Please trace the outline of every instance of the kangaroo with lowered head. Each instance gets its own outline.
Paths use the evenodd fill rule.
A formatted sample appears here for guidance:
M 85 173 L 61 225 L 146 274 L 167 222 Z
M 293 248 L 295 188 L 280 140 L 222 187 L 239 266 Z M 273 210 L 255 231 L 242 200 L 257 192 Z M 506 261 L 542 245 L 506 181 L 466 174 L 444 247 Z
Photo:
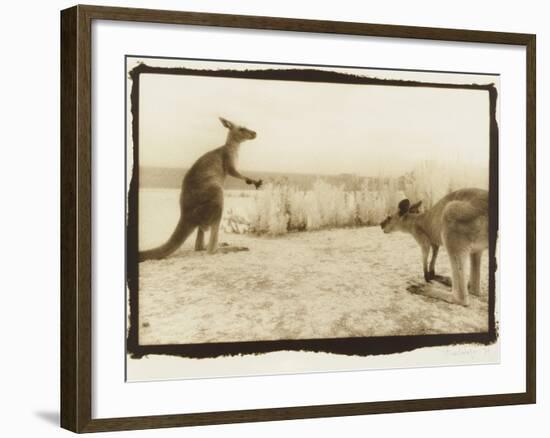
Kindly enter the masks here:
M 479 189 L 460 189 L 445 196 L 430 209 L 423 213 L 419 211 L 422 200 L 412 205 L 408 199 L 404 199 L 399 203 L 397 212 L 384 220 L 381 225 L 384 232 L 402 231 L 411 234 L 415 239 L 421 248 L 424 276 L 426 281 L 436 280 L 444 283 L 446 278 L 435 274 L 435 264 L 439 248 L 443 244 L 447 251 L 450 260 L 452 272 L 452 295 L 433 290 L 425 290 L 424 294 L 429 296 L 465 306 L 469 304 L 469 292 L 479 297 L 480 291 L 480 265 L 482 252 L 488 248 L 488 210 L 489 196 L 488 191 Z M 469 281 L 466 280 L 467 257 L 470 261 L 470 270 Z M 432 249 L 432 257 L 428 266 L 429 250 Z
M 180 217 L 175 229 L 167 242 L 156 248 L 140 252 L 139 257 L 140 262 L 153 259 L 163 259 L 178 249 L 193 232 L 198 228 L 195 246 L 195 251 L 205 250 L 204 235 L 206 231 L 210 230 L 208 253 L 215 253 L 218 248 L 218 234 L 223 211 L 224 197 L 223 185 L 227 175 L 243 180 L 248 184 L 254 184 L 257 190 L 262 184 L 262 180 L 256 180 L 243 176 L 236 168 L 240 145 L 244 141 L 256 138 L 256 132 L 235 124 L 226 119 L 219 117 L 222 125 L 229 130 L 225 144 L 202 155 L 187 172 L 183 180 L 180 198 Z

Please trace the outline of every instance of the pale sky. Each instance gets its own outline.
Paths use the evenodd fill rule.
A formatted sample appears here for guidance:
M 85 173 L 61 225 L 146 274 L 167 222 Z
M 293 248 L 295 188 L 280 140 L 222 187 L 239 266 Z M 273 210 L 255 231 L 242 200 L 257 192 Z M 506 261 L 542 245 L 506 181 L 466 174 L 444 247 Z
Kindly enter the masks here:
M 217 118 L 221 116 L 257 131 L 257 139 L 242 144 L 239 169 L 244 170 L 327 174 L 354 173 L 360 175 L 399 175 L 409 171 L 417 163 L 424 160 L 468 163 L 487 168 L 489 153 L 489 100 L 487 91 L 407 87 L 335 84 L 151 74 L 142 74 L 140 93 L 140 166 L 188 167 L 204 153 L 224 143 L 227 132 Z M 355 74 L 431 81 L 469 83 L 498 83 L 498 76 L 486 76 L 365 70 L 352 70 Z M 171 61 L 170 65 L 179 65 L 194 68 L 206 68 L 191 61 Z M 207 67 L 228 68 L 223 62 Z M 153 60 L 144 59 L 148 65 L 160 65 Z

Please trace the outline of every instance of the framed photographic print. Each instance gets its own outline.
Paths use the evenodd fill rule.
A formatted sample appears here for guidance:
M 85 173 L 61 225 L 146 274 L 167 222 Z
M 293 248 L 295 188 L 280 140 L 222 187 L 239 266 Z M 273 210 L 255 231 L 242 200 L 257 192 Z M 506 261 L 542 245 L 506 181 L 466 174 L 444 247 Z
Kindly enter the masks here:
M 62 200 L 61 426 L 77 432 L 133 429 L 535 403 L 535 35 L 524 34 L 86 6 L 76 6 L 61 13 Z

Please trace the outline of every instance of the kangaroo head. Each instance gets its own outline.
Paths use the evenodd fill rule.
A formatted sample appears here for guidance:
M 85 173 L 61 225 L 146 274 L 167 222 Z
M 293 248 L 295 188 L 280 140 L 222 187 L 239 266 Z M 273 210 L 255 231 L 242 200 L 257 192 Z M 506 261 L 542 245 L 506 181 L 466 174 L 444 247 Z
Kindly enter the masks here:
M 240 143 L 244 141 L 254 139 L 257 135 L 255 131 L 250 130 L 242 126 L 235 124 L 228 120 L 224 118 L 220 117 L 220 120 L 223 126 L 229 130 L 228 137 L 228 142 L 233 143 Z
M 416 203 L 411 205 L 409 199 L 404 199 L 399 202 L 397 212 L 387 217 L 380 225 L 384 233 L 390 233 L 396 231 L 407 231 L 408 227 L 407 225 L 410 220 L 412 215 L 416 215 L 419 214 L 419 210 L 422 200 Z

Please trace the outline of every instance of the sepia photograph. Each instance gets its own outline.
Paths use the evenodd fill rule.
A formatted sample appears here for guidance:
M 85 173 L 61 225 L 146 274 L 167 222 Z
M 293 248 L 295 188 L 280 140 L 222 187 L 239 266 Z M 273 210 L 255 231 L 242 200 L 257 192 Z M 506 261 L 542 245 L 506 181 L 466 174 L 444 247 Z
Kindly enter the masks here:
M 296 351 L 360 357 L 388 355 L 387 367 L 393 367 L 392 354 L 430 348 L 493 345 L 498 342 L 498 74 L 471 72 L 445 72 L 142 57 L 126 56 L 127 216 L 127 355 L 143 361 L 155 354 L 202 360 L 283 351 Z M 450 362 L 434 356 L 433 366 Z M 494 353 L 488 362 L 500 359 Z

